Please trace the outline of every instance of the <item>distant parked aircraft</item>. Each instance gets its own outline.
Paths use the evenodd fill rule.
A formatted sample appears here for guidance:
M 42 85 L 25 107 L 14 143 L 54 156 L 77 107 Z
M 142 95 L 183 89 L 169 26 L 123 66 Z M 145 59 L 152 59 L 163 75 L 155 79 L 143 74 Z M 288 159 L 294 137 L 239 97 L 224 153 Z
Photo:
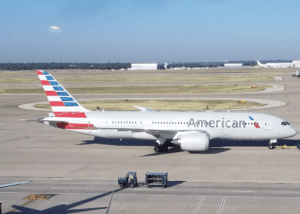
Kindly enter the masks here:
M 268 68 L 287 68 L 294 67 L 296 66 L 292 63 L 269 63 L 263 64 L 258 60 L 257 59 L 257 63 L 259 67 Z
M 258 59 L 257 62 L 258 66 L 263 67 L 270 67 L 268 65 L 260 63 L 260 61 Z

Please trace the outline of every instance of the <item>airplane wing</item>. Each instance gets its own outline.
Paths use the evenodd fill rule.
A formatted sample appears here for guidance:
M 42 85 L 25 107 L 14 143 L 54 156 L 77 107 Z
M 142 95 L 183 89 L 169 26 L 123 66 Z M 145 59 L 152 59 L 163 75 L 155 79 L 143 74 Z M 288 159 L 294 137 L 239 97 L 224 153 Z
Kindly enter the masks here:
M 24 184 L 33 182 L 31 181 L 26 181 L 24 182 L 12 183 L 0 185 L 0 189 L 1 188 L 12 186 Z
M 141 107 L 137 106 L 133 106 L 141 110 L 142 111 L 149 111 L 147 112 L 152 111 L 156 111 L 149 108 Z

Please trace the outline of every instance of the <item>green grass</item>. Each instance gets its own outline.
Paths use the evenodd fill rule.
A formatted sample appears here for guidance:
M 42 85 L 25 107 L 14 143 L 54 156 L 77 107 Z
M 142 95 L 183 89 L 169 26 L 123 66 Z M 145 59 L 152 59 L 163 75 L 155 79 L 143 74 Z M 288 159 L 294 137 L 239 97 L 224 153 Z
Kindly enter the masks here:
M 86 108 L 92 110 L 96 110 L 98 105 L 100 109 L 111 110 L 138 111 L 139 110 L 133 106 L 135 105 L 150 108 L 154 110 L 161 111 L 183 111 L 212 110 L 235 109 L 240 109 L 244 108 L 264 106 L 265 105 L 254 102 L 238 103 L 238 100 L 127 100 L 129 101 L 123 100 L 96 100 L 94 101 L 85 101 L 79 102 Z M 45 109 L 50 109 L 50 104 L 38 104 L 33 107 Z
M 246 84 L 248 85 L 236 84 L 232 84 L 228 85 L 196 85 L 162 86 L 136 86 L 114 87 L 98 87 L 76 88 L 66 88 L 72 94 L 184 94 L 207 93 L 238 93 L 249 92 L 262 91 L 273 86 L 269 85 L 257 85 L 256 84 L 257 88 L 251 88 L 256 85 Z M 30 93 L 37 94 L 44 93 L 42 89 L 0 89 L 0 93 L 5 93 L 28 94 L 32 94 Z
M 101 71 L 90 73 L 82 72 L 80 73 L 77 71 L 62 72 L 52 73 L 57 80 L 62 83 L 71 82 L 78 82 L 82 83 L 89 82 L 235 82 L 258 81 L 272 81 L 275 79 L 266 72 L 263 74 L 256 72 L 249 73 L 249 72 L 241 74 L 242 73 L 222 74 L 221 70 L 218 74 L 203 74 L 204 70 L 190 72 L 180 71 L 176 71 L 172 72 L 168 71 L 106 71 L 108 72 Z M 4 75 L 0 73 L 0 83 L 10 83 L 14 82 L 23 83 L 39 83 L 39 80 L 35 72 L 27 71 L 29 72 L 20 72 L 18 76 L 15 71 L 15 76 L 8 76 L 8 74 Z M 230 71 L 224 70 L 223 72 L 232 72 Z
M 57 77 L 58 82 L 119 82 L 235 82 L 258 81 L 273 81 L 274 77 L 257 74 L 210 74 L 170 74 L 162 73 L 164 74 L 142 75 L 126 75 L 118 76 L 120 75 L 108 76 L 100 76 L 102 75 L 92 76 L 76 77 Z

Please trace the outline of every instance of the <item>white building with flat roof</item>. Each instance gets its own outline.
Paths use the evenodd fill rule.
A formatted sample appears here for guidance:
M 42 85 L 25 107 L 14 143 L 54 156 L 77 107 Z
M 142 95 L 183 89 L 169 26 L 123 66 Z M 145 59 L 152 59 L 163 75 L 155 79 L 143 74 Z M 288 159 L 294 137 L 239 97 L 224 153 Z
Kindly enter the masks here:
M 129 70 L 157 70 L 158 67 L 157 63 L 132 63 L 131 65 L 131 69 Z
M 243 66 L 242 63 L 224 63 L 224 66 L 227 67 L 242 67 Z
M 300 60 L 296 60 L 292 61 L 292 64 L 295 66 L 293 67 L 300 68 Z

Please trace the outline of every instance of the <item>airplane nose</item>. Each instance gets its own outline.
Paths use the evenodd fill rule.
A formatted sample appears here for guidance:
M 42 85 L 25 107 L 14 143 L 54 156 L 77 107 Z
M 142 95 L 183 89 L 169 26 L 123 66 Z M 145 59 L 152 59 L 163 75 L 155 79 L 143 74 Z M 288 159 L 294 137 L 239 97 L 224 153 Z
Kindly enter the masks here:
M 297 132 L 295 128 L 291 127 L 291 131 L 289 132 L 291 132 L 291 136 L 295 136 L 297 133 Z

